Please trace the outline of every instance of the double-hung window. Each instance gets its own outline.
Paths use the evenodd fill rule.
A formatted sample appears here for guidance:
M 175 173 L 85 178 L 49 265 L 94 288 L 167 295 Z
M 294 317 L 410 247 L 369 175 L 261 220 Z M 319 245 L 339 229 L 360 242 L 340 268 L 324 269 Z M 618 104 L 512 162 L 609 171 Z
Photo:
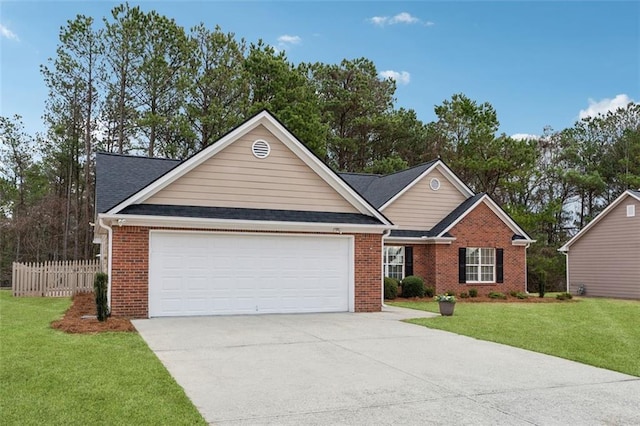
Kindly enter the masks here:
M 384 275 L 401 281 L 404 277 L 405 257 L 404 246 L 384 246 Z
M 466 248 L 466 283 L 473 283 L 496 282 L 496 263 L 495 248 Z

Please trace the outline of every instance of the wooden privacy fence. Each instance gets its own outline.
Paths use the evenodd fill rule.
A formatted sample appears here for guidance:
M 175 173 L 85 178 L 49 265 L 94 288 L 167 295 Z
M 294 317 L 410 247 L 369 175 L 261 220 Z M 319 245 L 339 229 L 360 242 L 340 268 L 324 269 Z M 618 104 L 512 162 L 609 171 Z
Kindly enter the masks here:
M 96 260 L 80 260 L 78 261 L 66 261 L 35 263 L 13 263 L 12 274 L 12 290 L 14 296 L 38 296 L 59 297 L 72 296 L 77 293 L 93 291 L 93 285 L 95 273 L 100 272 L 100 262 Z

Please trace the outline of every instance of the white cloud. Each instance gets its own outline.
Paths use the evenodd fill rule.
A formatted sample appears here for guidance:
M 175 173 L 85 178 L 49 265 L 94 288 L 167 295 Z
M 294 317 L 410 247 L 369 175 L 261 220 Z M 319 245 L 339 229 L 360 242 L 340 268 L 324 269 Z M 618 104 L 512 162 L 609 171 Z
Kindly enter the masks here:
M 0 35 L 5 38 L 16 41 L 20 41 L 19 40 L 18 36 L 5 26 L 1 24 L 0 25 Z
M 588 100 L 589 105 L 586 109 L 579 111 L 579 117 L 580 119 L 597 116 L 599 114 L 605 114 L 610 111 L 614 111 L 622 107 L 626 107 L 626 105 L 635 101 L 625 94 L 619 94 L 612 99 L 607 98 L 597 101 L 590 98 Z
M 431 26 L 435 24 L 429 20 L 424 22 L 420 19 L 406 12 L 402 12 L 392 16 L 374 16 L 368 20 L 373 24 L 382 27 L 386 25 L 405 24 L 411 24 L 422 23 L 426 26 Z
M 298 36 L 286 35 L 286 34 L 281 36 L 277 39 L 280 44 L 280 45 L 284 46 L 289 45 L 297 45 L 301 43 L 302 39 Z
M 410 82 L 410 73 L 405 71 L 400 72 L 392 70 L 386 70 L 379 73 L 380 77 L 385 78 L 390 78 L 396 81 L 397 83 L 405 85 Z
M 370 20 L 369 21 L 375 25 L 384 26 L 387 22 L 389 18 L 387 17 L 373 16 L 375 17 L 370 18 Z
M 511 138 L 517 140 L 524 140 L 535 139 L 539 139 L 539 135 L 530 134 L 524 133 L 518 133 L 511 135 Z
M 389 19 L 389 24 L 397 24 L 399 23 L 412 24 L 416 23 L 420 21 L 419 19 L 406 12 L 402 12 L 398 14 Z

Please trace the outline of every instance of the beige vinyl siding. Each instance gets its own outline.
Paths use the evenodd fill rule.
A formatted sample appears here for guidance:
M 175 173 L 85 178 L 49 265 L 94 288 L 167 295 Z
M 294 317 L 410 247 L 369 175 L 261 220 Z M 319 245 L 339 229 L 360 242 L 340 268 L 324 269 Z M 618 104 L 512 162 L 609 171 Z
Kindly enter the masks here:
M 416 183 L 390 205 L 383 210 L 383 214 L 402 229 L 426 230 L 431 228 L 439 222 L 467 198 L 436 168 Z M 430 187 L 431 178 L 437 178 L 440 182 L 440 189 L 433 191 Z
M 263 126 L 258 126 L 197 167 L 164 188 L 148 199 L 145 203 L 156 204 L 273 209 L 357 213 L 358 211 L 270 132 Z M 252 152 L 252 144 L 257 139 L 263 139 L 271 145 L 270 155 L 264 159 L 256 158 Z
M 580 285 L 584 285 L 588 296 L 595 296 L 640 299 L 640 202 L 628 196 L 573 244 L 569 248 L 569 270 L 570 292 L 575 293 Z M 636 216 L 632 217 L 626 217 L 626 209 L 628 204 L 635 204 Z

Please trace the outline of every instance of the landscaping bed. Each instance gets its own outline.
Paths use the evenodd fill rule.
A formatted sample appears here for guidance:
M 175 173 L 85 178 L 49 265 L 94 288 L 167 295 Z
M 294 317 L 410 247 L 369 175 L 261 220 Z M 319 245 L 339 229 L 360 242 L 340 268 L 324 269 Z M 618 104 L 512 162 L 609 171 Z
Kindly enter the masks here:
M 569 300 L 558 300 L 553 293 L 541 298 L 536 295 L 530 295 L 526 298 L 522 298 L 514 297 L 510 295 L 506 295 L 506 299 L 495 298 L 491 298 L 485 295 L 479 295 L 476 297 L 461 298 L 456 296 L 457 303 L 561 303 L 574 302 L 579 301 L 575 297 Z M 433 298 L 427 297 L 420 298 L 420 297 L 405 298 L 400 296 L 393 300 L 388 300 L 385 302 L 404 302 L 408 303 L 415 302 L 420 303 L 433 301 Z
M 51 327 L 69 333 L 85 333 L 114 332 L 135 332 L 136 330 L 129 319 L 109 317 L 106 321 L 101 322 L 97 320 L 96 316 L 97 312 L 96 307 L 95 297 L 93 293 L 80 293 L 73 297 L 72 305 L 65 313 L 63 318 L 51 323 Z

